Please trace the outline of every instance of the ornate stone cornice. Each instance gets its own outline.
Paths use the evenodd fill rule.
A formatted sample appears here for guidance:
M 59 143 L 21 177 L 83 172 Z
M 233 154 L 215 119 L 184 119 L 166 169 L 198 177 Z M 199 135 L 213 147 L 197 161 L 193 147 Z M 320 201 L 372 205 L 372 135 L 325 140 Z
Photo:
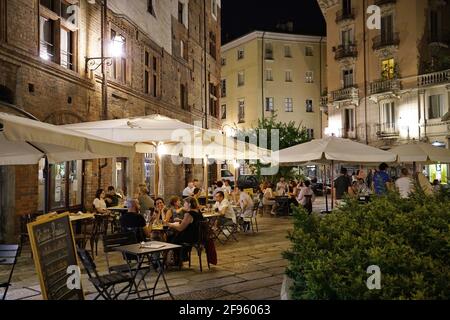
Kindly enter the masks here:
M 326 11 L 330 8 L 338 4 L 339 2 L 339 0 L 317 0 L 318 3 L 323 13 L 325 14 Z

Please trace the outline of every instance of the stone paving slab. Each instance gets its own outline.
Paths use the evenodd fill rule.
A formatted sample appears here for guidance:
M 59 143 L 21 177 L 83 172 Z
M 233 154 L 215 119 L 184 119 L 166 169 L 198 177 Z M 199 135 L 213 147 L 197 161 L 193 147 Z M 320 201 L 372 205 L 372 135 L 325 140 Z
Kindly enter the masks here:
M 254 272 L 247 273 L 241 274 L 239 274 L 238 277 L 248 281 L 253 280 L 266 278 L 271 276 L 271 274 L 269 273 L 258 271 Z
M 270 288 L 259 288 L 261 289 L 257 289 L 249 291 L 239 293 L 239 295 L 249 300 L 262 300 L 275 297 L 277 294 L 280 295 L 282 291 L 277 291 Z
M 260 279 L 233 284 L 222 288 L 230 293 L 239 293 L 256 289 L 264 288 L 272 286 L 281 283 L 279 279 L 275 277 L 270 277 L 268 278 Z
M 179 300 L 206 300 L 210 299 L 229 300 L 260 299 L 280 300 L 280 290 L 287 261 L 283 260 L 282 253 L 290 247 L 289 241 L 286 237 L 289 230 L 293 230 L 292 218 L 282 218 L 265 217 L 257 219 L 261 232 L 256 234 L 238 234 L 239 242 L 229 242 L 224 245 L 217 244 L 218 266 L 213 266 L 208 270 L 205 257 L 203 254 L 204 270 L 200 273 L 197 256 L 193 256 L 191 269 L 186 265 L 181 271 L 176 268 L 166 271 L 166 279 L 175 298 Z M 8 299 L 14 299 L 30 295 L 30 291 L 22 288 L 26 286 L 39 288 L 39 283 L 29 249 L 24 248 L 22 256 L 19 260 L 13 279 L 14 286 L 9 290 Z M 86 274 L 82 274 L 83 284 L 87 299 L 94 299 L 96 290 L 87 279 Z M 99 244 L 99 253 L 95 260 L 100 274 L 104 274 L 107 270 L 105 257 Z M 110 258 L 112 265 L 123 263 L 120 256 L 115 256 Z M 157 293 L 161 290 L 163 282 L 159 283 Z M 149 281 L 153 284 L 154 274 L 153 272 Z M 157 298 L 167 300 L 168 295 Z

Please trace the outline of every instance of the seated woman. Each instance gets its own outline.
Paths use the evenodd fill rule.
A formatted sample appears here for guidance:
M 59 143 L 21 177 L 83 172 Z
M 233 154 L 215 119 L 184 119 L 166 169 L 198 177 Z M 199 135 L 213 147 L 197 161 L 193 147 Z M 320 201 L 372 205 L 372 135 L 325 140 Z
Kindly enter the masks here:
M 161 198 L 157 198 L 155 202 L 155 210 L 152 219 L 152 223 L 155 224 L 164 224 L 164 222 L 173 222 L 173 214 L 171 210 L 165 206 L 165 200 Z
M 132 199 L 127 201 L 128 211 L 122 214 L 120 219 L 120 223 L 123 231 L 126 232 L 133 231 L 136 235 L 136 239 L 140 242 L 145 240 L 143 229 L 146 226 L 146 222 L 143 216 L 139 212 L 140 208 L 138 199 Z
M 201 205 L 200 203 L 201 191 L 199 188 L 196 188 L 194 191 L 193 198 L 198 202 L 198 206 L 199 210 L 201 210 L 205 208 L 206 207 L 205 205 Z
M 167 237 L 170 237 L 171 235 L 155 229 L 155 226 L 162 226 L 169 222 L 173 222 L 173 215 L 172 211 L 165 206 L 164 198 L 157 198 L 155 202 L 155 210 L 149 224 L 151 229 L 151 239 L 157 241 L 167 241 Z
M 185 212 L 183 220 L 181 222 L 173 223 L 165 223 L 165 226 L 167 226 L 171 229 L 177 232 L 169 241 L 175 244 L 195 244 L 199 239 L 199 225 L 202 220 L 203 222 L 203 217 L 199 210 L 197 200 L 193 198 L 187 198 L 184 200 L 184 204 L 183 208 Z M 180 262 L 187 261 L 188 257 L 188 253 L 191 248 L 187 247 L 188 248 L 183 247 L 182 249 Z
M 98 189 L 96 193 L 96 197 L 94 201 L 93 202 L 93 208 L 96 213 L 101 214 L 106 214 L 108 213 L 107 206 L 105 200 L 106 194 L 104 190 L 102 189 Z
M 169 205 L 169 209 L 172 213 L 172 215 L 174 222 L 181 222 L 183 218 L 183 209 L 182 207 L 180 198 L 177 196 L 173 196 L 170 200 Z
M 270 184 L 266 185 L 263 195 L 263 204 L 264 208 L 269 208 L 270 206 L 271 212 L 273 215 L 276 208 L 276 201 L 274 200 L 275 196 L 274 192 L 273 191 L 273 184 Z

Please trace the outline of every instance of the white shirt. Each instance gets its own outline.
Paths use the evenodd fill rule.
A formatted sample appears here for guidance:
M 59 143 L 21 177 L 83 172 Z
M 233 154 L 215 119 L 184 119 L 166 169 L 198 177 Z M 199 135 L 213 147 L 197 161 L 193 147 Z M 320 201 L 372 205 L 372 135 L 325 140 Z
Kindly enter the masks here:
M 94 208 L 98 211 L 104 211 L 101 209 L 107 209 L 106 203 L 104 199 L 100 199 L 96 198 L 93 202 L 93 204 Z
M 405 199 L 409 198 L 409 194 L 412 192 L 413 188 L 413 182 L 411 178 L 407 177 L 400 177 L 395 183 L 396 186 L 400 194 L 401 198 Z
M 219 188 L 218 186 L 213 192 L 213 197 L 215 197 L 218 192 L 222 191 L 224 194 L 226 198 L 227 196 L 227 195 L 226 191 L 224 187 Z
M 232 219 L 235 224 L 237 220 L 236 215 L 230 203 L 227 199 L 225 199 L 221 202 L 216 202 L 213 209 L 215 209 L 213 210 L 219 209 L 220 212 L 224 212 L 224 216 L 229 219 Z
M 231 195 L 232 191 L 232 190 L 231 186 L 225 186 L 223 188 L 226 196 L 227 195 Z
M 297 199 L 300 204 L 302 205 L 306 205 L 306 197 L 304 196 L 312 196 L 311 200 L 312 204 L 315 200 L 315 196 L 314 193 L 310 187 L 302 187 L 300 191 L 299 195 Z
M 246 218 L 254 216 L 253 215 L 254 203 L 251 197 L 245 192 L 240 192 L 240 197 L 239 201 L 242 212 L 243 217 L 247 217 Z
M 183 197 L 191 197 L 193 195 L 195 188 L 190 188 L 189 186 L 187 187 L 183 190 Z
M 286 182 L 279 182 L 276 187 L 276 191 L 278 195 L 282 195 L 288 191 L 288 186 Z

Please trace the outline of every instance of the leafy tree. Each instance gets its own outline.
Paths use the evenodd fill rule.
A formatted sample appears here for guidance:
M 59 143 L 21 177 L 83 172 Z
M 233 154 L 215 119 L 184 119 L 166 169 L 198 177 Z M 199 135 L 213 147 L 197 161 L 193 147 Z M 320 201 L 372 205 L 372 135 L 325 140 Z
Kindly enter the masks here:
M 277 121 L 277 116 L 274 112 L 271 117 L 258 120 L 257 126 L 251 129 L 238 132 L 237 137 L 239 140 L 246 141 L 258 141 L 258 145 L 261 147 L 265 147 L 270 150 L 275 151 L 281 150 L 310 141 L 311 140 L 305 127 L 301 125 L 297 125 L 294 120 L 288 123 Z M 293 167 L 281 167 L 277 175 L 269 177 L 264 177 L 270 180 L 275 181 L 281 177 L 285 177 L 287 179 L 296 178 Z M 262 178 L 261 169 L 269 166 L 258 161 L 257 163 L 251 165 L 253 171 L 260 179 Z M 272 140 L 272 134 L 274 130 L 278 130 L 279 143 L 277 149 L 277 143 Z M 261 140 L 267 135 L 267 142 Z

